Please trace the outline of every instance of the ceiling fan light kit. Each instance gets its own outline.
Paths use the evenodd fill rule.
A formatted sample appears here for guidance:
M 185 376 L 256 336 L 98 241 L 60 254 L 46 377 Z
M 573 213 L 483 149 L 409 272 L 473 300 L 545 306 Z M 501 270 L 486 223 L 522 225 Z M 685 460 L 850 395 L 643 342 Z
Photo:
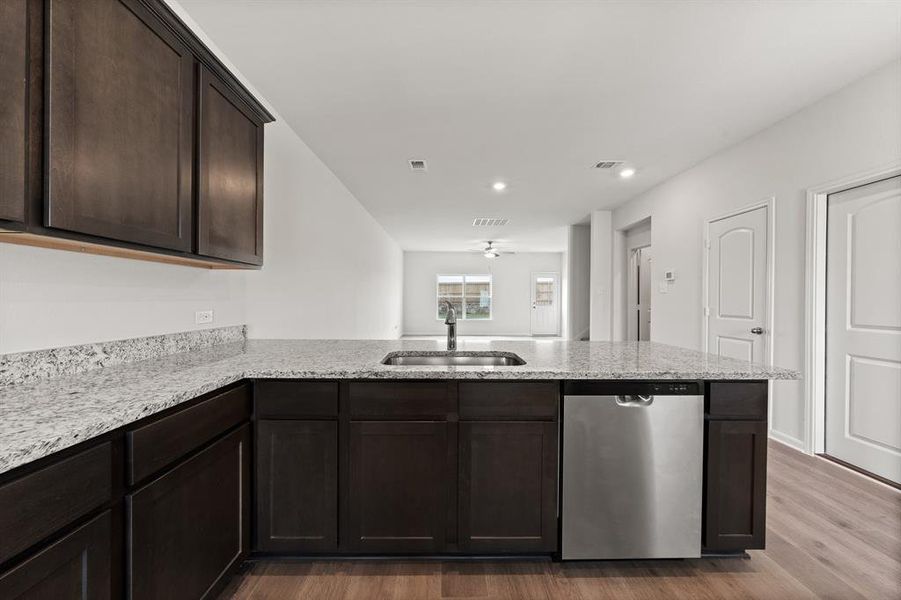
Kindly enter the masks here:
M 485 258 L 492 259 L 498 258 L 503 254 L 513 254 L 513 252 L 504 252 L 500 251 L 493 246 L 494 241 L 486 241 L 487 245 L 484 249 L 471 250 L 469 251 L 476 252 L 481 252 Z

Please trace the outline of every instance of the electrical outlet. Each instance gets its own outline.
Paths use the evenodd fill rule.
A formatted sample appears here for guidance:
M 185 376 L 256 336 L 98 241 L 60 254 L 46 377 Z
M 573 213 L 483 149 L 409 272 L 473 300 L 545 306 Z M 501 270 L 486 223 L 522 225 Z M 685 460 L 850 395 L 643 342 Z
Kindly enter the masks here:
M 212 323 L 214 319 L 213 314 L 213 310 L 208 310 L 204 311 L 195 311 L 195 324 L 207 324 Z

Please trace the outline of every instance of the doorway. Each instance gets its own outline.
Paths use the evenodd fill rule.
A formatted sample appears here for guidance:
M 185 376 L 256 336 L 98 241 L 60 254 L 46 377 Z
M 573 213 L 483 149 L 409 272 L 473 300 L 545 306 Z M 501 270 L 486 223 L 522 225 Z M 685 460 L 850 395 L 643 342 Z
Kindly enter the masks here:
M 559 274 L 551 272 L 533 273 L 531 277 L 531 335 L 536 336 L 559 336 L 560 322 L 560 297 Z
M 651 265 L 652 255 L 651 246 L 644 246 L 630 250 L 629 265 L 628 290 L 628 308 L 627 339 L 633 341 L 650 341 L 651 313 Z
M 825 352 L 825 455 L 893 483 L 901 485 L 901 236 L 901 175 L 828 194 L 826 199 Z
M 772 362 L 772 316 L 772 199 L 762 203 L 707 221 L 706 249 L 704 342 L 705 351 L 719 356 L 759 363 Z

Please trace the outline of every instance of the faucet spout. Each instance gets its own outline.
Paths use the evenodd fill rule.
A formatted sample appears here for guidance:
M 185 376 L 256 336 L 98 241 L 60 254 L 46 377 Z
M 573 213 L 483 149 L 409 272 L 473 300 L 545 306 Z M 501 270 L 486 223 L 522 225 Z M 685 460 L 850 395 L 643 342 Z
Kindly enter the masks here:
M 456 312 L 454 307 L 450 301 L 445 300 L 441 302 L 447 307 L 445 323 L 448 327 L 447 334 L 447 351 L 452 352 L 456 350 Z

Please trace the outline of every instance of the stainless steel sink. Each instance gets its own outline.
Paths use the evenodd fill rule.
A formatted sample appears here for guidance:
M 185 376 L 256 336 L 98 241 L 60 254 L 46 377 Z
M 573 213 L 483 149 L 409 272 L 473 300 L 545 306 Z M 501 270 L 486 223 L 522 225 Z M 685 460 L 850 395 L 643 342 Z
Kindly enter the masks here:
M 495 351 L 459 351 L 453 352 L 431 351 L 404 351 L 400 352 L 392 352 L 385 356 L 381 362 L 386 365 L 409 366 L 515 366 L 527 364 L 524 360 L 515 353 Z

